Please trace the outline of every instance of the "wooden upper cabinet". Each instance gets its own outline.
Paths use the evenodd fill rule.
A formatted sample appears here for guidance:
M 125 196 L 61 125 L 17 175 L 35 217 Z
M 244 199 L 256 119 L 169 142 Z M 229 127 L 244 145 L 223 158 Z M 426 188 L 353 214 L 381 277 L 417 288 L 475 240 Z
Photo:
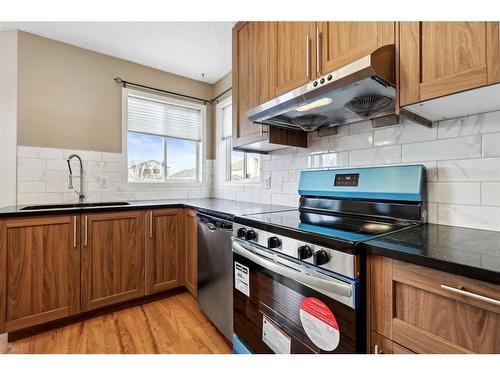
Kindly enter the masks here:
M 270 81 L 271 77 L 270 70 L 273 65 L 271 58 L 272 51 L 271 46 L 271 38 L 274 34 L 275 22 L 246 22 L 237 25 L 233 30 L 233 137 L 235 146 L 263 139 L 262 126 L 253 124 L 248 119 L 246 114 L 248 110 L 271 99 L 274 95 L 274 88 L 275 84 Z
M 318 22 L 315 39 L 319 39 L 319 48 L 316 52 L 319 58 L 315 68 L 318 76 L 323 75 L 355 61 L 369 54 L 378 48 L 385 45 L 395 43 L 395 22 Z
M 377 334 L 371 336 L 370 343 L 387 346 L 391 344 L 380 339 L 381 336 L 415 353 L 500 353 L 500 308 L 495 301 L 500 301 L 500 286 L 403 262 L 377 256 L 370 256 L 369 261 L 369 302 L 370 330 Z
M 190 209 L 186 209 L 185 216 L 185 283 L 186 287 L 191 294 L 196 297 L 197 293 L 198 256 L 197 241 L 197 211 Z
M 500 81 L 500 63 L 498 22 L 400 22 L 400 71 L 401 105 L 406 105 L 483 86 Z
M 276 60 L 272 68 L 276 78 L 275 96 L 278 96 L 307 83 L 314 78 L 316 73 L 315 68 L 315 35 L 316 31 L 314 22 L 276 22 L 276 31 L 272 40 L 272 49 L 276 51 Z
M 0 222 L 0 332 L 12 331 L 62 318 L 79 312 L 80 304 L 80 245 L 77 237 L 78 231 L 78 216 L 48 216 L 35 218 L 11 219 Z
M 166 209 L 156 209 L 147 212 L 148 224 L 146 258 L 146 290 L 147 294 L 155 293 L 177 287 L 183 284 L 183 245 L 184 225 L 183 209 L 173 208 Z
M 82 216 L 82 305 L 85 310 L 89 310 L 139 297 L 145 294 L 144 262 L 145 246 L 145 211 L 124 211 L 120 212 L 91 214 Z

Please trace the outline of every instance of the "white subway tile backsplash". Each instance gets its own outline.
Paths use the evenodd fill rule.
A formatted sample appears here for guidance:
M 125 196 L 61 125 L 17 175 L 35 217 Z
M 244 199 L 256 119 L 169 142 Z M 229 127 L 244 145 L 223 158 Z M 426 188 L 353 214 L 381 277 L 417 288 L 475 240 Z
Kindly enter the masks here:
M 455 183 L 440 182 L 436 183 L 427 183 L 428 202 L 441 203 L 465 204 L 472 205 L 480 205 L 480 183 L 476 182 L 459 182 Z
M 380 147 L 397 144 L 414 143 L 435 140 L 437 137 L 437 127 L 436 125 L 431 128 L 429 128 L 409 122 L 405 122 L 403 125 L 381 128 L 374 131 L 374 147 Z
M 373 137 L 373 132 L 366 132 L 357 134 L 346 136 L 330 138 L 330 151 L 335 152 L 343 151 L 360 149 L 372 147 Z
M 494 112 L 464 117 L 456 119 L 452 119 L 439 122 L 438 138 L 462 137 L 472 135 L 483 134 L 500 131 L 500 111 Z
M 22 181 L 18 182 L 18 191 L 21 193 L 39 193 L 46 192 L 46 183 L 44 182 L 37 181 L 21 182 Z
M 490 230 L 500 231 L 500 207 L 480 206 L 446 204 L 438 204 L 438 211 L 437 215 L 439 224 L 453 225 L 467 227 Z
M 500 206 L 500 183 L 496 182 L 486 183 L 481 183 L 481 204 L 487 206 Z
M 479 157 L 481 156 L 481 136 L 469 136 L 471 137 L 456 138 L 416 143 L 404 144 L 403 147 L 403 162 L 413 162 L 437 160 L 442 160 L 459 159 Z
M 494 134 L 489 134 L 483 135 L 482 156 L 485 157 L 496 157 L 500 156 L 500 133 L 492 133 Z
M 481 159 L 456 160 L 450 161 L 438 161 L 438 180 L 441 181 L 492 181 L 490 182 L 500 181 L 500 158 L 485 158 Z
M 369 166 L 385 164 L 396 164 L 401 163 L 401 146 L 397 145 L 396 146 L 380 147 L 360 150 L 350 151 L 350 166 Z

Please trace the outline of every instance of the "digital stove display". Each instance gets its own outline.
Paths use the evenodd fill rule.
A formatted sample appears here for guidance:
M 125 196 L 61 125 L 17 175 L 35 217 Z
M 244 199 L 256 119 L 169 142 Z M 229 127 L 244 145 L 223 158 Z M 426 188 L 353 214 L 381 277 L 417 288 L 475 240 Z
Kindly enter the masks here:
M 354 186 L 358 186 L 359 176 L 358 172 L 357 174 L 337 174 L 335 175 L 334 186 L 340 186 L 345 187 Z

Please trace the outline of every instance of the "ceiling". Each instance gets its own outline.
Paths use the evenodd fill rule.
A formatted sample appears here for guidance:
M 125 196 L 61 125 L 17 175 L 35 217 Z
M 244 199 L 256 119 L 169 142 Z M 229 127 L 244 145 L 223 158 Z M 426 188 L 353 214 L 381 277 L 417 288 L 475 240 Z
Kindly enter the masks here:
M 234 22 L 0 22 L 0 31 L 18 29 L 49 38 L 158 69 L 208 83 L 214 83 L 231 70 L 231 30 Z

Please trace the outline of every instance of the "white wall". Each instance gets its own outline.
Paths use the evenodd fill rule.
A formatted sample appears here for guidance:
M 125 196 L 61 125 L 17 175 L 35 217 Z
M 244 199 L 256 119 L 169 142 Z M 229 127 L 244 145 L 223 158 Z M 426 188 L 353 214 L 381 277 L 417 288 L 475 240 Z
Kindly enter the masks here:
M 489 113 L 439 122 L 430 129 L 410 123 L 401 126 L 373 129 L 369 122 L 340 126 L 337 135 L 320 138 L 314 133 L 310 135 L 309 149 L 287 148 L 263 156 L 263 177 L 271 176 L 271 189 L 265 189 L 263 184 L 231 185 L 215 183 L 214 196 L 220 198 L 297 206 L 298 202 L 297 190 L 299 171 L 310 168 L 365 166 L 410 163 L 423 163 L 427 168 L 429 212 L 428 222 L 500 231 L 500 112 Z
M 16 172 L 17 118 L 17 31 L 0 32 L 0 207 L 16 203 Z

